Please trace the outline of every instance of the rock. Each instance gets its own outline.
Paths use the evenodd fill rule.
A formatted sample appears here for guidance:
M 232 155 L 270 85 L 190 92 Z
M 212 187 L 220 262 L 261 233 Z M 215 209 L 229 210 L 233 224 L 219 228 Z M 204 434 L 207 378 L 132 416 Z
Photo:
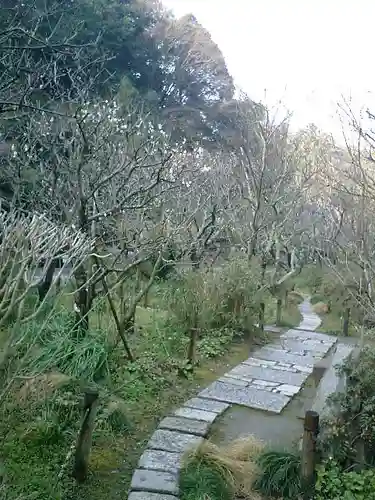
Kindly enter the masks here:
M 167 472 L 177 475 L 180 469 L 181 453 L 168 452 L 159 450 L 146 450 L 142 455 L 137 466 L 141 469 L 155 470 L 160 471 Z
M 235 375 L 245 379 L 256 379 L 284 384 L 297 385 L 302 386 L 308 375 L 305 373 L 299 373 L 294 369 L 291 371 L 280 366 L 279 369 L 265 368 L 241 364 L 232 370 L 229 375 Z
M 279 384 L 279 382 L 272 382 L 263 380 L 255 379 L 253 382 L 253 384 L 260 386 L 269 387 L 277 387 Z
M 128 500 L 177 500 L 177 497 L 172 495 L 156 493 L 144 491 L 132 491 L 128 497 Z
M 177 431 L 182 432 L 188 434 L 193 434 L 199 436 L 206 436 L 208 432 L 210 426 L 209 422 L 201 421 L 179 417 L 168 417 L 163 419 L 159 425 L 159 429 L 164 429 Z
M 300 387 L 286 384 L 283 384 L 277 387 L 277 391 L 289 396 L 293 396 L 299 392 L 300 391 Z
M 293 365 L 293 368 L 297 370 L 297 372 L 301 372 L 305 373 L 310 374 L 313 372 L 313 367 L 311 366 L 305 366 Z
M 246 406 L 252 408 L 259 409 L 276 413 L 280 413 L 289 401 L 290 398 L 282 394 L 275 394 L 249 386 L 245 388 L 237 387 L 233 385 L 220 382 L 215 382 L 200 393 L 204 397 L 235 404 Z
M 300 366 L 313 366 L 314 362 L 313 356 L 306 356 L 288 353 L 286 350 L 281 349 L 277 349 L 269 347 L 264 347 L 257 352 L 253 354 L 261 360 L 265 359 L 266 360 L 270 359 L 274 361 L 279 362 L 289 363 L 293 365 L 297 364 Z
M 252 380 L 245 380 L 241 378 L 242 377 L 224 375 L 224 376 L 218 379 L 218 381 L 225 383 L 232 384 L 236 386 L 245 387 L 247 387 L 251 381 Z
M 178 495 L 179 491 L 178 478 L 176 475 L 165 472 L 154 471 L 150 470 L 143 470 L 137 469 L 133 475 L 131 485 L 131 490 L 160 493 L 165 493 L 174 495 Z
M 191 399 L 186 402 L 184 406 L 187 407 L 194 408 L 206 411 L 208 411 L 220 414 L 230 406 L 227 404 L 222 402 L 204 399 L 197 397 Z
M 180 432 L 158 429 L 154 433 L 148 443 L 148 448 L 153 449 L 181 453 L 190 448 L 199 445 L 203 440 L 203 438 L 193 435 L 181 433 Z
M 183 407 L 174 412 L 176 416 L 177 416 L 195 420 L 203 421 L 211 423 L 215 420 L 218 415 L 217 413 L 187 407 Z

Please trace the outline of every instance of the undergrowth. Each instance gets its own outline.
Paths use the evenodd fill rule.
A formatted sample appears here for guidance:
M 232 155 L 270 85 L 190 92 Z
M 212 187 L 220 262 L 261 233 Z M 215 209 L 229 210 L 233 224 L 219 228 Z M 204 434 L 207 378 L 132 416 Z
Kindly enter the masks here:
M 338 370 L 339 377 L 347 380 L 345 389 L 330 396 L 327 405 L 329 411 L 323 420 L 319 444 L 324 458 L 333 457 L 339 465 L 345 468 L 357 466 L 359 461 L 367 465 L 375 465 L 374 455 L 375 443 L 375 349 L 367 346 L 355 355 L 351 355 Z M 363 450 L 359 455 L 358 451 L 359 447 Z
M 353 471 L 344 471 L 332 460 L 318 467 L 316 484 L 315 485 L 315 500 L 375 500 L 375 471 L 371 469 L 359 472 Z
M 267 497 L 283 498 L 286 500 L 294 500 L 301 494 L 300 462 L 300 457 L 292 453 L 279 451 L 267 451 L 259 456 L 257 463 L 261 472 L 253 487 L 262 494 Z
M 4 384 L 9 373 L 17 374 L 13 381 L 12 389 L 4 402 L 0 430 L 6 492 L 1 497 L 7 500 L 18 499 L 20 495 L 31 495 L 42 500 L 95 500 L 110 495 L 114 499 L 122 498 L 146 441 L 159 421 L 173 407 L 195 393 L 198 386 L 211 382 L 247 357 L 249 346 L 244 344 L 245 330 L 250 333 L 250 338 L 256 338 L 259 333 L 252 325 L 255 320 L 256 300 L 242 310 L 245 280 L 237 296 L 235 287 L 229 288 L 231 271 L 211 277 L 210 286 L 217 290 L 212 306 L 215 316 L 210 309 L 209 296 L 204 299 L 197 297 L 185 305 L 187 311 L 180 310 L 182 297 L 176 288 L 182 281 L 171 280 L 170 284 L 156 282 L 155 293 L 150 298 L 153 309 L 137 308 L 135 333 L 128 339 L 136 360 L 131 364 L 126 357 L 121 343 L 117 343 L 112 320 L 105 305 L 94 310 L 90 322 L 91 327 L 84 338 L 77 339 L 74 332 L 74 318 L 67 308 L 71 299 L 62 300 L 54 310 L 48 308 L 48 317 L 41 315 L 17 330 L 6 372 L 1 374 Z M 78 487 L 70 477 L 71 459 L 66 457 L 76 440 L 81 418 L 82 389 L 88 384 L 96 386 L 99 391 L 100 406 L 96 423 L 90 460 L 90 474 L 85 484 Z M 193 373 L 184 371 L 189 338 L 183 318 L 194 319 L 194 304 L 201 306 L 199 315 L 201 328 L 197 345 L 197 364 Z M 268 295 L 266 301 L 267 323 L 275 320 L 275 299 Z M 295 304 L 289 304 L 284 317 L 292 316 L 292 322 L 299 322 L 299 313 Z M 176 303 L 168 302 L 174 290 L 179 298 Z M 245 297 L 250 298 L 253 288 L 250 283 Z M 232 279 L 238 280 L 239 270 L 235 268 Z M 225 286 L 220 282 L 225 275 L 227 282 Z M 208 471 L 203 469 L 201 482 Z M 214 483 L 214 479 L 207 479 L 207 483 Z
M 226 446 L 219 447 L 208 441 L 188 453 L 185 457 L 184 465 L 180 475 L 180 489 L 183 500 L 203 499 L 220 500 L 233 500 L 239 498 L 250 500 L 258 500 L 262 498 L 282 498 L 286 500 L 296 500 L 301 494 L 302 490 L 300 476 L 300 457 L 287 452 L 265 450 L 262 444 L 250 436 L 241 438 Z
M 245 498 L 251 500 L 256 500 L 260 498 L 253 488 L 253 483 L 258 470 L 256 460 L 263 446 L 251 436 L 236 441 L 225 447 L 218 447 L 209 441 L 205 441 L 195 449 L 188 452 L 184 459 L 184 465 L 180 475 L 180 488 L 182 500 L 205 499 L 209 498 L 213 500 L 232 500 L 236 497 Z M 217 477 L 217 484 L 212 483 Z

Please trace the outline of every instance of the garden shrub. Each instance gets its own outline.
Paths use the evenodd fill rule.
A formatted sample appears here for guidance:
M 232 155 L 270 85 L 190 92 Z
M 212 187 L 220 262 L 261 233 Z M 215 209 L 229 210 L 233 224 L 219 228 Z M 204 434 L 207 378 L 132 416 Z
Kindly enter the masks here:
M 300 495 L 301 491 L 300 464 L 300 457 L 289 452 L 277 451 L 266 451 L 259 456 L 257 462 L 261 473 L 255 482 L 254 486 L 263 496 L 294 500 Z
M 184 458 L 184 464 L 180 474 L 180 488 L 182 500 L 194 500 L 198 499 L 205 500 L 232 500 L 239 498 L 254 500 L 260 500 L 259 496 L 252 486 L 258 472 L 256 460 L 263 447 L 252 435 L 237 440 L 223 447 L 219 447 L 209 441 L 205 441 L 195 449 L 191 450 Z
M 259 303 L 265 298 L 259 291 L 260 275 L 249 263 L 246 259 L 233 259 L 219 268 L 208 271 L 192 271 L 183 273 L 176 287 L 169 290 L 169 306 L 179 323 L 185 325 L 187 332 L 190 328 L 198 327 L 201 331 L 225 327 L 232 328 L 237 331 L 249 331 L 258 319 Z
M 89 381 L 96 380 L 107 373 L 107 364 L 109 353 L 111 349 L 106 332 L 102 330 L 90 330 L 83 339 L 77 339 L 73 333 L 74 321 L 74 316 L 63 310 L 44 323 L 37 320 L 30 322 L 20 334 L 17 347 L 20 354 L 26 355 L 24 366 L 25 372 L 34 375 L 55 370 L 72 377 Z
M 315 488 L 315 500 L 375 500 L 375 471 L 371 469 L 358 472 L 353 471 L 347 472 L 343 472 L 336 462 L 330 461 L 317 468 L 317 478 Z
M 375 349 L 371 347 L 364 347 L 357 355 L 352 354 L 338 369 L 339 376 L 344 377 L 347 381 L 345 389 L 330 396 L 328 402 L 329 416 L 322 420 L 319 443 L 322 454 L 326 457 L 331 456 L 342 466 L 349 467 L 355 464 L 357 459 L 357 446 L 360 440 L 364 445 L 365 454 L 363 458 L 367 464 L 374 461 L 375 441 Z

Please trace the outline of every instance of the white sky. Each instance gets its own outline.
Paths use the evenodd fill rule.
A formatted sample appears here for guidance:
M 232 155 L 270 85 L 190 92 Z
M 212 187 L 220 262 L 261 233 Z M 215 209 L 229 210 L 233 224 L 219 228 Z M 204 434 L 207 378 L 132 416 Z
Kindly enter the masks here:
M 289 110 L 293 112 L 292 126 L 295 130 L 313 121 L 319 127 L 338 136 L 341 129 L 336 112 L 336 105 L 343 95 L 351 98 L 356 109 L 364 105 L 375 104 L 375 70 L 374 53 L 375 0 L 163 0 L 165 6 L 172 9 L 177 16 L 192 12 L 201 24 L 210 31 L 212 37 L 224 54 L 228 67 L 236 82 L 252 99 L 265 102 L 272 109 L 280 99 Z

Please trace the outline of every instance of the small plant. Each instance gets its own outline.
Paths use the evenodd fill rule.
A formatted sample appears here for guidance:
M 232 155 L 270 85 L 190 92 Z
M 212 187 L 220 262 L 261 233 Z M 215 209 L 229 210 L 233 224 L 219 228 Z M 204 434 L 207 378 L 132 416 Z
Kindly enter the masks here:
M 375 500 L 375 473 L 372 469 L 359 472 L 349 471 L 351 472 L 343 472 L 340 468 L 337 463 L 333 461 L 329 461 L 318 468 L 317 475 L 317 480 L 315 486 L 315 500 Z
M 216 357 L 225 353 L 226 347 L 230 344 L 233 339 L 233 331 L 226 329 L 219 330 L 213 330 L 211 331 L 201 339 L 198 342 L 198 349 L 199 355 L 205 358 L 211 358 Z
M 254 485 L 257 490 L 264 496 L 295 500 L 301 492 L 300 463 L 300 458 L 292 453 L 275 451 L 267 451 L 259 456 L 257 463 L 261 472 Z
M 256 500 L 260 498 L 253 488 L 253 483 L 258 471 L 255 461 L 262 449 L 262 445 L 251 436 L 239 439 L 225 447 L 219 447 L 210 442 L 206 441 L 196 449 L 189 452 L 185 458 L 185 463 L 180 476 L 180 487 L 183 500 L 203 499 L 222 500 L 231 500 L 238 497 Z
M 221 474 L 219 470 L 213 468 L 203 462 L 191 462 L 182 471 L 180 483 L 180 488 L 182 493 L 181 498 L 183 500 L 205 500 L 209 499 L 214 500 L 232 500 L 234 497 L 232 487 Z

